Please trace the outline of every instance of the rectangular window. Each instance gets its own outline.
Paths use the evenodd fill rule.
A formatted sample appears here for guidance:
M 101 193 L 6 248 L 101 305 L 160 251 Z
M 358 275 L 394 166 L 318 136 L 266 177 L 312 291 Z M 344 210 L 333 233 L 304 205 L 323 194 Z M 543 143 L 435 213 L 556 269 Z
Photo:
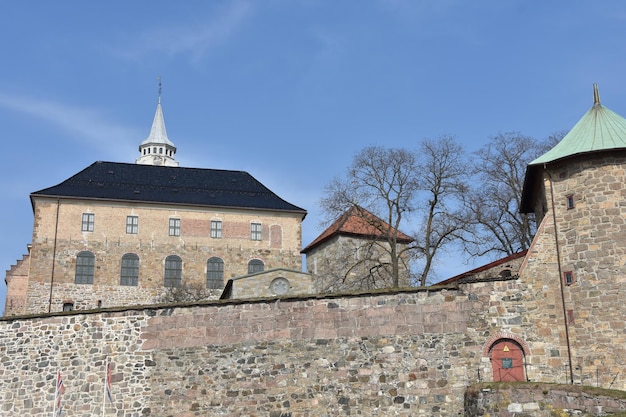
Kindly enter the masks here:
M 93 232 L 94 230 L 95 214 L 91 213 L 83 213 L 82 216 L 82 220 L 81 231 L 84 231 Z
M 138 232 L 138 216 L 127 216 L 126 223 L 126 233 L 129 234 L 137 234 Z
M 574 324 L 575 320 L 574 314 L 574 310 L 567 310 L 567 316 L 568 324 Z
M 564 281 L 565 284 L 568 285 L 572 285 L 574 282 L 574 276 L 572 271 L 567 271 L 563 273 Z
M 181 220 L 176 218 L 171 218 L 173 219 L 169 219 L 169 236 L 180 236 L 180 228 Z
M 222 222 L 220 221 L 212 220 L 211 222 L 211 226 L 210 237 L 213 238 L 218 238 L 218 239 L 222 237 Z
M 567 210 L 572 209 L 575 207 L 574 196 L 572 195 L 568 195 L 567 197 L 566 195 L 567 203 Z
M 250 228 L 251 234 L 251 240 L 260 241 L 262 240 L 262 225 L 259 223 L 251 223 L 251 230 Z

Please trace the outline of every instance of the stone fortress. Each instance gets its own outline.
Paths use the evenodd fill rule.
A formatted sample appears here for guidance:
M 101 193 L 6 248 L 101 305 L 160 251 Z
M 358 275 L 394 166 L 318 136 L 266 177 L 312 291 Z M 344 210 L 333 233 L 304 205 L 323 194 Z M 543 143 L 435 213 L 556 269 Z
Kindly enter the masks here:
M 558 145 L 528 165 L 521 209 L 535 213 L 539 227 L 530 249 L 429 287 L 349 293 L 315 294 L 313 273 L 299 271 L 300 223 L 307 212 L 280 199 L 246 175 L 244 194 L 269 202 L 270 207 L 217 207 L 206 202 L 183 204 L 187 209 L 133 199 L 135 185 L 123 197 L 106 195 L 108 174 L 119 184 L 131 174 L 117 173 L 117 164 L 95 163 L 104 169 L 95 184 L 76 179 L 88 190 L 89 198 L 67 192 L 81 187 L 64 184 L 31 195 L 36 219 L 30 253 L 7 273 L 7 314 L 0 322 L 2 360 L 0 415 L 44 416 L 52 414 L 57 371 L 63 374 L 65 389 L 62 399 L 63 415 L 170 416 L 315 416 L 360 415 L 446 416 L 463 414 L 463 395 L 467 386 L 480 381 L 520 381 L 573 383 L 626 390 L 626 306 L 624 302 L 626 273 L 626 120 L 603 106 L 594 85 L 594 104 Z M 253 298 L 234 297 L 187 304 L 148 305 L 124 304 L 123 287 L 139 287 L 148 297 L 188 276 L 214 284 L 221 271 L 231 295 L 262 281 Z M 221 233 L 234 239 L 221 247 L 207 241 L 215 229 L 213 221 L 221 221 Z M 139 169 L 180 169 L 164 162 L 176 152 L 158 152 L 160 166 L 146 165 Z M 103 398 L 105 363 L 111 361 L 111 400 Z M 161 183 L 148 182 L 138 191 L 141 196 Z M 186 194 L 181 185 L 169 183 L 171 194 Z M 138 236 L 132 236 L 134 217 L 138 217 Z M 102 217 L 106 230 L 94 237 Z M 122 267 L 126 253 L 139 257 L 127 257 L 129 272 Z M 223 260 L 223 269 L 215 268 L 215 257 Z

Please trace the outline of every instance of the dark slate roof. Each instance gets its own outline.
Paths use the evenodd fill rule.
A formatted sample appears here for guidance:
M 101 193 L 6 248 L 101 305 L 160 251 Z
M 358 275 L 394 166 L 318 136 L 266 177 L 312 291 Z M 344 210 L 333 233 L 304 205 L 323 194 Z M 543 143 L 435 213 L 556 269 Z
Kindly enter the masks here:
M 306 217 L 306 210 L 287 202 L 276 195 L 247 172 L 238 171 L 157 166 L 98 161 L 58 185 L 32 193 L 30 197 L 44 196 L 89 199 L 96 199 L 116 201 L 127 201 L 249 209 L 295 212 Z

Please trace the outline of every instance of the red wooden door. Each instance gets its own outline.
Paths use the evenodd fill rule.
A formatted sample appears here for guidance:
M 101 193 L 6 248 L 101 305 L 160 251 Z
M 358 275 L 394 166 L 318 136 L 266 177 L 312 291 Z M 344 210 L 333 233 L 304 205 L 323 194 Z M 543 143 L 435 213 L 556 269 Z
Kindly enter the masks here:
M 509 339 L 504 339 L 496 342 L 491 349 L 491 360 L 493 372 L 493 380 L 497 382 L 525 381 L 524 362 L 524 353 L 518 344 Z

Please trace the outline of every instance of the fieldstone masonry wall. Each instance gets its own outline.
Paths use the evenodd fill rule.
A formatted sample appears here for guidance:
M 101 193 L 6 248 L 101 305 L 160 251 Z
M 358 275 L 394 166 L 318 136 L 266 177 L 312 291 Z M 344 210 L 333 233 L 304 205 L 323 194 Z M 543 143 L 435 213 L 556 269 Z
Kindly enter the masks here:
M 485 332 L 473 328 L 472 312 L 482 308 L 480 301 L 471 301 L 463 291 L 450 287 L 427 290 L 335 298 L 276 299 L 251 303 L 235 302 L 98 312 L 76 312 L 32 318 L 6 318 L 0 321 L 0 363 L 0 411 L 5 415 L 47 416 L 51 413 L 56 370 L 63 372 L 66 390 L 63 396 L 64 416 L 89 416 L 101 414 L 105 356 L 113 361 L 113 403 L 104 415 L 131 416 L 192 416 L 245 415 L 270 416 L 399 415 L 458 415 L 462 413 L 464 388 L 477 380 L 482 354 L 482 342 L 472 337 Z
M 2 318 L 0 324 L 0 415 L 47 416 L 51 413 L 54 395 L 54 380 L 57 369 L 63 373 L 66 390 L 62 400 L 65 415 L 85 417 L 102 414 L 104 365 L 107 355 L 113 363 L 113 405 L 108 405 L 105 414 L 121 417 L 174 416 L 288 416 L 292 417 L 354 415 L 383 416 L 451 416 L 463 414 L 463 396 L 467 387 L 479 381 L 492 381 L 491 364 L 488 355 L 490 343 L 500 337 L 518 337 L 525 345 L 528 378 L 533 381 L 560 382 L 565 374 L 562 366 L 547 367 L 541 338 L 528 331 L 530 318 L 537 314 L 524 304 L 533 297 L 521 281 L 513 279 L 499 281 L 355 295 L 282 298 L 250 301 L 220 301 L 191 305 L 170 305 L 63 313 L 47 316 Z M 624 377 L 614 380 L 613 388 L 624 389 Z
M 465 399 L 466 417 L 489 416 L 508 417 L 531 416 L 535 417 L 574 416 L 583 417 L 621 415 L 626 411 L 626 399 L 610 395 L 611 391 L 599 392 L 570 385 L 557 385 L 527 384 L 523 386 L 502 386 L 494 389 L 490 388 L 472 387 L 466 392 Z

